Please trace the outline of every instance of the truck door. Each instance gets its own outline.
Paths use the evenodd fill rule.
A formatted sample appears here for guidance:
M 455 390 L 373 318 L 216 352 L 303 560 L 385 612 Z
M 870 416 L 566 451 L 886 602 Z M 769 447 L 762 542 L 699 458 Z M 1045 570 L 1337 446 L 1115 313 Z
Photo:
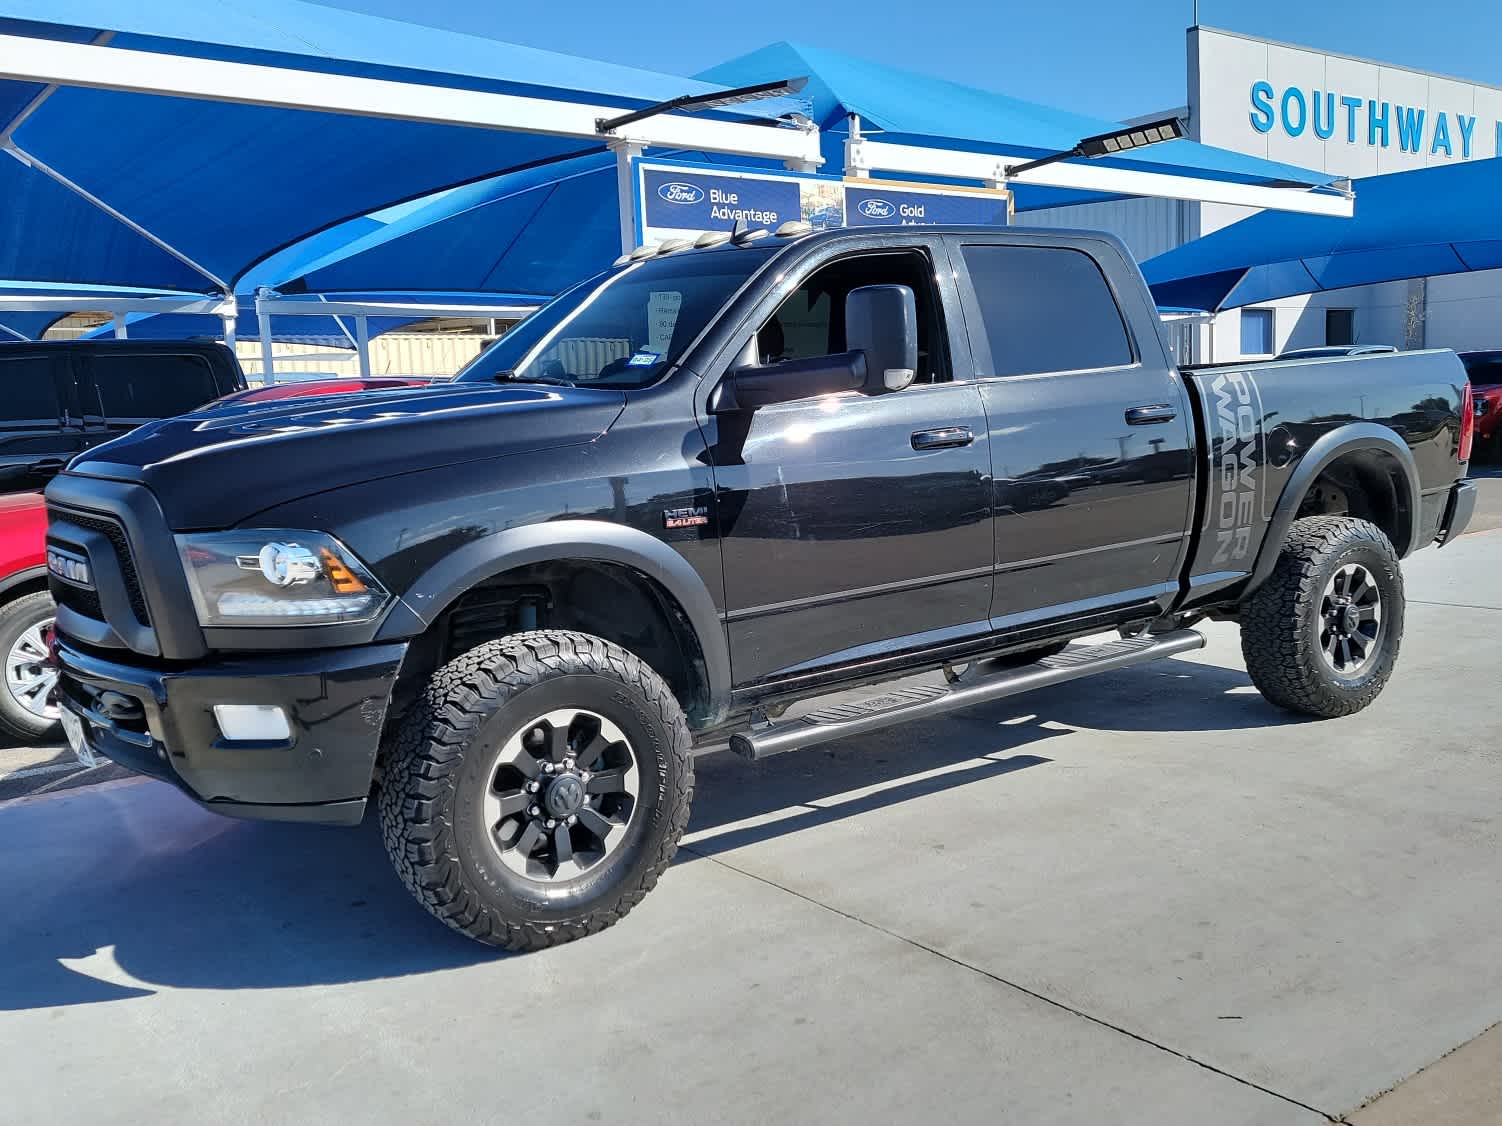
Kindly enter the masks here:
M 765 301 L 746 332 L 761 364 L 844 352 L 844 298 L 853 287 L 896 283 L 913 288 L 919 315 L 919 367 L 915 384 L 901 391 L 874 396 L 848 392 L 705 417 L 716 477 L 717 518 L 720 522 L 729 641 L 735 682 L 741 685 L 986 631 L 993 561 L 990 466 L 985 415 L 976 383 L 954 375 L 970 365 L 962 334 L 949 269 L 935 269 L 943 242 L 912 239 L 901 248 L 843 255 L 789 280 Z
M 1081 239 L 1075 246 L 1023 238 L 1014 243 L 957 237 L 951 243 L 978 381 L 991 431 L 995 494 L 997 571 L 991 612 L 993 628 L 1007 630 L 1053 619 L 1082 618 L 1123 606 L 1166 606 L 1174 594 L 1192 519 L 1194 430 L 1187 390 L 1166 357 L 1156 316 L 1130 264 L 1113 243 Z

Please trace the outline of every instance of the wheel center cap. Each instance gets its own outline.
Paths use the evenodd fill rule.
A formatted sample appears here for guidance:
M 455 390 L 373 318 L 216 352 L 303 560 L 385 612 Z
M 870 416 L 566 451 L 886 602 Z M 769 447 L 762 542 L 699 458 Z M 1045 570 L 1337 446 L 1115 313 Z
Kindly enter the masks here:
M 1342 632 L 1348 635 L 1355 633 L 1360 625 L 1360 613 L 1354 605 L 1348 605 L 1342 608 L 1339 617 L 1339 627 Z
M 585 789 L 582 781 L 576 774 L 564 774 L 554 778 L 549 784 L 544 794 L 543 804 L 551 817 L 560 819 L 576 814 L 583 805 L 585 798 Z

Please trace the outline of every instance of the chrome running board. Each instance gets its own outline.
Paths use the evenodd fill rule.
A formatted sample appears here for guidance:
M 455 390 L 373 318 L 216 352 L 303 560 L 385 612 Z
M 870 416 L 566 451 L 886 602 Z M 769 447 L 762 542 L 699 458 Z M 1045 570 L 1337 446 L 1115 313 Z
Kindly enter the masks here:
M 894 689 L 863 700 L 819 708 L 790 720 L 775 722 L 732 735 L 728 743 L 733 752 L 752 760 L 857 735 L 1104 672 L 1122 669 L 1204 647 L 1205 639 L 1199 632 L 1185 629 L 1156 635 L 1141 635 L 1086 647 L 1074 647 L 1028 665 L 967 678 L 949 686 L 921 685 Z

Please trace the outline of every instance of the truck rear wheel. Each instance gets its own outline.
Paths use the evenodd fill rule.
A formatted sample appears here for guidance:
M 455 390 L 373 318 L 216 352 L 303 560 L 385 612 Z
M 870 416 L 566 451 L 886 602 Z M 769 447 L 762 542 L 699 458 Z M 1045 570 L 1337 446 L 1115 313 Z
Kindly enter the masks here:
M 591 635 L 539 630 L 480 645 L 440 668 L 401 727 L 383 778 L 379 809 L 386 847 L 402 880 L 422 905 L 451 927 L 479 941 L 512 950 L 540 949 L 598 932 L 622 918 L 653 886 L 672 858 L 688 818 L 693 782 L 690 736 L 683 713 L 664 680 L 631 653 Z
M 1288 710 L 1325 719 L 1362 711 L 1379 695 L 1395 667 L 1404 625 L 1404 590 L 1398 555 L 1384 533 L 1369 522 L 1349 517 L 1321 516 L 1294 521 L 1271 576 L 1241 607 L 1241 640 L 1244 659 L 1253 682 L 1267 700 Z

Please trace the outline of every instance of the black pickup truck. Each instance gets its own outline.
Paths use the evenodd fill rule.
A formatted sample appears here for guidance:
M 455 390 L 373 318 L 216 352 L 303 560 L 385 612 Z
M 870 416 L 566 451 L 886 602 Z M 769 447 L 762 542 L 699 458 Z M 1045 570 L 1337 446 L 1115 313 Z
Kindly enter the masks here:
M 1462 532 L 1475 500 L 1466 472 L 1470 396 L 1458 358 L 1442 351 L 1180 371 L 1169 359 L 1146 285 L 1119 241 L 1094 233 L 947 228 L 754 233 L 640 251 L 536 313 L 447 385 L 206 410 L 147 426 L 78 459 L 47 488 L 61 701 L 74 746 L 170 781 L 209 808 L 237 816 L 356 823 L 372 794 L 400 878 L 432 913 L 466 935 L 511 949 L 548 946 L 613 924 L 657 882 L 688 819 L 694 749 L 722 745 L 752 759 L 1194 649 L 1200 617 L 1239 620 L 1250 677 L 1273 704 L 1320 717 L 1344 716 L 1370 704 L 1393 672 L 1404 624 L 1402 556 Z

